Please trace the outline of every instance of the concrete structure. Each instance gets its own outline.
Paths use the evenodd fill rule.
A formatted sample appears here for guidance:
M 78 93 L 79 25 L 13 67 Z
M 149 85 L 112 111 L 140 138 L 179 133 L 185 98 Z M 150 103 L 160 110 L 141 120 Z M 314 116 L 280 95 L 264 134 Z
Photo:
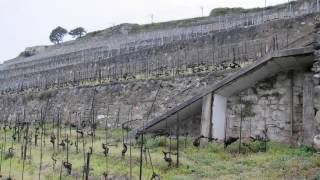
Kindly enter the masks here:
M 302 121 L 303 125 L 303 142 L 307 144 L 312 144 L 315 135 L 315 125 L 316 125 L 314 120 L 315 116 L 313 99 L 315 98 L 314 95 L 314 87 L 312 79 L 313 75 L 312 73 L 307 73 L 304 78 L 303 91 L 303 117 Z
M 207 94 L 207 95 L 203 97 L 202 104 L 201 122 L 201 129 L 200 131 L 203 136 L 207 137 L 211 137 L 211 133 L 212 127 L 211 129 L 212 123 L 211 121 L 212 117 L 212 103 L 213 98 L 212 94 Z M 205 139 L 202 139 L 202 143 L 200 144 L 204 144 L 209 140 Z
M 213 132 L 212 137 L 219 140 L 223 140 L 225 138 L 226 118 L 227 102 L 227 98 L 218 94 L 214 94 L 212 109 L 212 120 L 211 118 L 212 126 L 212 130 Z

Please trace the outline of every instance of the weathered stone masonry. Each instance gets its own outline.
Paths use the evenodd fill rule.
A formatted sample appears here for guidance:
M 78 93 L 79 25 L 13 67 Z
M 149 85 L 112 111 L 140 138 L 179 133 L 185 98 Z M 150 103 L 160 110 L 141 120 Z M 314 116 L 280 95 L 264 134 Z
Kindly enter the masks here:
M 253 87 L 243 91 L 239 94 L 237 94 L 228 99 L 227 124 L 227 136 L 231 136 L 235 137 L 239 136 L 241 115 L 242 113 L 242 137 L 255 137 L 257 136 L 264 137 L 263 131 L 267 125 L 268 131 L 268 135 L 270 139 L 282 142 L 290 143 L 293 142 L 303 142 L 303 132 L 310 132 L 308 131 L 304 131 L 303 122 L 303 113 L 302 111 L 304 102 L 309 100 L 304 100 L 304 90 L 306 82 L 304 78 L 308 73 L 301 71 L 292 71 L 288 72 L 283 72 L 271 78 L 265 80 L 257 84 Z

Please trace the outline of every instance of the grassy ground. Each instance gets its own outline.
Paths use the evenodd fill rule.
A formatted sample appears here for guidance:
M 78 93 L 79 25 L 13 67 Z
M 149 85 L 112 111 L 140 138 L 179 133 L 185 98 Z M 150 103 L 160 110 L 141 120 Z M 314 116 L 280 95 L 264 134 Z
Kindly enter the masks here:
M 248 148 L 242 147 L 243 154 L 236 153 L 238 145 L 234 144 L 224 151 L 223 146 L 218 144 L 210 144 L 206 147 L 200 148 L 193 147 L 191 137 L 187 138 L 181 137 L 180 145 L 180 167 L 176 168 L 174 163 L 170 168 L 163 159 L 163 150 L 168 150 L 169 146 L 169 139 L 163 137 L 155 138 L 148 136 L 146 138 L 146 147 L 149 148 L 155 172 L 161 175 L 161 179 L 183 180 L 194 179 L 315 179 L 320 179 L 320 155 L 315 153 L 307 147 L 300 147 L 292 148 L 286 145 L 282 145 L 275 143 L 268 143 L 268 150 L 266 153 L 262 152 L 249 152 Z M 91 160 L 90 179 L 102 179 L 102 174 L 108 170 L 110 177 L 118 179 L 125 179 L 130 177 L 130 168 L 129 147 L 125 157 L 121 155 L 122 146 L 121 141 L 121 130 L 117 129 L 108 132 L 108 143 L 112 144 L 109 157 L 105 158 L 103 154 L 102 144 L 105 140 L 105 134 L 103 130 L 98 130 L 93 145 L 93 152 Z M 48 135 L 45 138 L 45 145 L 43 145 L 43 153 L 42 164 L 40 175 L 40 179 L 60 179 L 60 174 L 62 179 L 82 179 L 83 175 L 82 171 L 84 163 L 83 144 L 81 138 L 79 144 L 79 153 L 76 152 L 75 144 L 76 134 L 73 129 L 70 140 L 73 142 L 69 147 L 69 159 L 73 166 L 72 174 L 68 175 L 65 169 L 61 167 L 62 161 L 66 159 L 66 150 L 54 150 Z M 15 179 L 22 179 L 23 160 L 20 159 L 21 155 L 21 143 L 13 142 L 14 152 L 12 159 L 8 152 L 8 148 L 11 147 L 11 139 L 12 131 L 8 131 L 7 136 L 6 151 L 3 155 L 3 160 L 1 163 L 1 172 L 4 177 L 8 177 L 10 173 L 10 160 L 11 162 L 11 177 Z M 24 179 L 39 179 L 39 170 L 41 155 L 40 134 L 39 136 L 38 146 L 32 145 L 31 152 L 31 159 L 29 156 L 25 162 Z M 139 163 L 140 151 L 138 142 L 134 142 L 132 149 L 132 169 L 133 179 L 138 179 L 139 173 Z M 152 171 L 149 158 L 147 164 L 145 160 L 146 156 L 143 156 L 143 179 L 151 179 Z M 91 137 L 85 137 L 85 150 L 87 153 L 91 143 Z M 257 143 L 249 145 L 255 150 L 261 150 L 264 145 Z M 54 165 L 50 157 L 56 152 L 57 163 Z M 172 139 L 172 148 L 174 152 L 176 148 L 175 141 Z M 5 133 L 1 130 L 1 137 Z M 47 130 L 49 135 L 52 130 Z M 173 156 L 174 161 L 175 163 L 175 156 Z M 62 134 L 64 137 L 64 130 Z

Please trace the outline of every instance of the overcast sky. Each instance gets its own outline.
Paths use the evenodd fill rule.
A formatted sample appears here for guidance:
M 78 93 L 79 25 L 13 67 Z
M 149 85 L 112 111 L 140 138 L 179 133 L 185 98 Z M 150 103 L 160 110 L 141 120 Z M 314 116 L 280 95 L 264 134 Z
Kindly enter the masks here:
M 182 19 L 201 16 L 201 6 L 204 6 L 204 15 L 208 15 L 211 9 L 219 7 L 241 7 L 248 8 L 264 6 L 264 0 L 0 0 L 0 35 L 1 39 L 0 44 L 0 62 L 16 57 L 18 53 L 22 51 L 27 47 L 38 45 L 46 45 L 51 43 L 48 38 L 52 29 L 58 26 L 61 26 L 69 30 L 76 27 L 80 26 L 84 27 L 87 31 L 93 31 L 103 29 L 121 23 L 137 23 L 142 24 L 151 22 L 151 14 L 154 14 L 154 22 Z M 267 5 L 273 5 L 289 1 L 287 0 L 267 0 Z

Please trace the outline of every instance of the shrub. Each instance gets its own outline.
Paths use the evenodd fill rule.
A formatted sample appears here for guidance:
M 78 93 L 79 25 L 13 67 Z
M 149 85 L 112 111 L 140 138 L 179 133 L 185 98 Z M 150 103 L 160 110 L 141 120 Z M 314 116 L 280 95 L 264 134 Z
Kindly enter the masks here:
M 236 7 L 238 8 L 216 8 L 212 10 L 211 9 L 210 16 L 223 16 L 229 14 L 239 14 L 251 12 L 261 10 L 261 8 L 243 9 L 245 8 Z
M 4 160 L 6 160 L 11 158 L 15 155 L 14 154 L 13 152 L 6 152 L 4 155 Z
M 302 156 L 310 156 L 314 153 L 316 152 L 311 146 L 303 145 L 302 145 L 296 150 L 296 154 Z
M 320 172 L 319 172 L 313 176 L 312 179 L 313 180 L 320 180 Z
M 38 96 L 39 100 L 46 100 L 51 98 L 55 95 L 54 92 L 55 91 L 52 91 L 48 90 L 50 91 L 45 91 L 41 92 Z
M 253 103 L 249 101 L 245 101 L 243 102 L 244 106 L 243 111 L 243 116 L 246 117 L 254 117 L 255 115 L 255 113 L 253 111 Z
M 166 137 L 157 137 L 153 138 L 148 138 L 146 142 L 146 147 L 149 148 L 165 147 L 167 144 L 169 147 L 169 141 L 170 140 L 166 139 Z

